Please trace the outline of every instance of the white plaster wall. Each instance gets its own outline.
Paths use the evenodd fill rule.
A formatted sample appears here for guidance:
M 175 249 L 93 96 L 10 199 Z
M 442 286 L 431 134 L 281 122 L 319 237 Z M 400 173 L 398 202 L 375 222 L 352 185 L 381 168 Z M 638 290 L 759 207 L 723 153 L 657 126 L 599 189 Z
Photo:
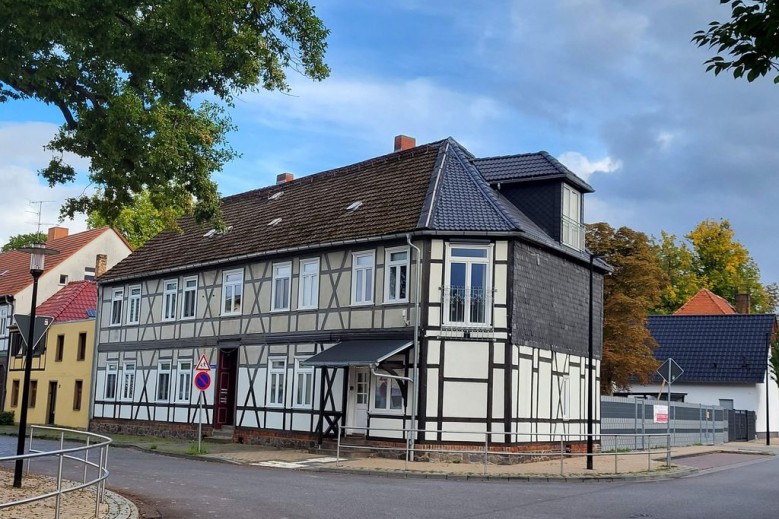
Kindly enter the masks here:
M 44 273 L 39 280 L 37 298 L 37 304 L 41 304 L 64 286 L 59 284 L 60 275 L 68 275 L 68 281 L 84 280 L 84 267 L 95 267 L 97 254 L 107 254 L 107 265 L 109 269 L 130 254 L 131 251 L 124 241 L 112 230 L 107 230 L 68 258 L 59 264 L 53 269 Z M 22 314 L 28 314 L 30 309 L 32 292 L 32 277 L 30 277 L 30 285 L 15 295 L 16 303 L 15 311 Z

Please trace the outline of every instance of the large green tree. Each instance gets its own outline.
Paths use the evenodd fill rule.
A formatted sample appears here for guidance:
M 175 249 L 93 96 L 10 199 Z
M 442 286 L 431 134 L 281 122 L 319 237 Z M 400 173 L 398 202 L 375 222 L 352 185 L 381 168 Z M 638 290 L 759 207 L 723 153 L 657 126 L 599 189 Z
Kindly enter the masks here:
M 776 73 L 773 83 L 779 83 L 779 0 L 720 0 L 720 4 L 728 4 L 731 9 L 731 19 L 725 22 L 715 21 L 710 23 L 708 29 L 696 32 L 692 40 L 700 46 L 705 46 L 715 49 L 716 55 L 705 62 L 708 70 L 718 74 L 724 71 L 731 71 L 736 78 L 745 77 L 750 82 L 762 76 Z
M 646 319 L 649 311 L 660 302 L 661 291 L 667 282 L 649 238 L 645 234 L 626 227 L 615 229 L 605 223 L 587 225 L 587 245 L 591 252 L 601 255 L 613 267 L 613 271 L 604 281 L 603 355 L 601 366 L 601 390 L 603 394 L 611 394 L 614 388 L 620 389 L 629 387 L 633 376 L 645 383 L 659 364 L 654 358 L 653 351 L 657 345 L 646 327 Z
M 40 232 L 33 233 L 29 233 L 11 236 L 6 244 L 2 248 L 2 252 L 6 252 L 28 246 L 34 244 L 39 244 L 44 243 L 47 239 L 47 234 Z
M 141 247 L 144 243 L 166 228 L 177 228 L 175 220 L 187 212 L 188 207 L 180 205 L 172 205 L 160 208 L 154 202 L 149 192 L 145 191 L 134 196 L 131 205 L 124 206 L 112 224 L 127 240 L 134 249 Z M 87 222 L 89 228 L 97 228 L 108 223 L 100 212 L 95 211 L 88 213 Z M 100 193 L 94 196 L 100 197 Z
M 58 108 L 65 122 L 47 147 L 55 156 L 41 174 L 52 185 L 73 181 L 77 171 L 62 158 L 65 151 L 90 159 L 89 181 L 100 190 L 101 197 L 81 196 L 67 199 L 61 213 L 69 218 L 78 212 L 94 212 L 112 224 L 140 192 L 147 191 L 158 210 L 174 203 L 186 209 L 194 198 L 194 213 L 198 221 L 221 222 L 217 187 L 210 176 L 235 155 L 225 138 L 232 127 L 223 107 L 231 104 L 236 95 L 251 89 L 289 90 L 286 74 L 291 68 L 317 81 L 329 75 L 324 59 L 328 31 L 306 0 L 53 0 L 33 2 L 0 1 L 0 103 L 31 98 Z

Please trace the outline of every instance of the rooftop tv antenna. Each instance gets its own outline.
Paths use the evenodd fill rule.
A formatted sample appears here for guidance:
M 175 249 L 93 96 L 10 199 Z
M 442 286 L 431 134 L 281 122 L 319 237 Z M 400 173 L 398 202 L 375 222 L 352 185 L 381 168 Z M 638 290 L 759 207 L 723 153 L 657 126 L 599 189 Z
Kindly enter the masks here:
M 38 201 L 30 201 L 29 204 L 32 205 L 38 204 L 38 211 L 30 210 L 26 211 L 26 212 L 34 214 L 37 216 L 37 226 L 36 233 L 41 233 L 41 225 L 56 225 L 55 223 L 47 222 L 41 222 L 42 216 L 42 205 L 45 203 L 55 203 L 55 201 L 49 201 L 42 200 Z

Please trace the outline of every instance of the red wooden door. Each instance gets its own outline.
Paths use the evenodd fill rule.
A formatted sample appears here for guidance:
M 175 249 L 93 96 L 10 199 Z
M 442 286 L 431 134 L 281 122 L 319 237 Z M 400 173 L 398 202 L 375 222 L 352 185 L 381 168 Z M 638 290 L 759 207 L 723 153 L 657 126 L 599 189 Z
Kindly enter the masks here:
M 220 428 L 226 425 L 234 425 L 235 407 L 235 393 L 238 350 L 235 349 L 231 350 L 219 350 L 218 364 L 217 366 L 215 400 L 214 407 L 215 411 L 214 428 Z

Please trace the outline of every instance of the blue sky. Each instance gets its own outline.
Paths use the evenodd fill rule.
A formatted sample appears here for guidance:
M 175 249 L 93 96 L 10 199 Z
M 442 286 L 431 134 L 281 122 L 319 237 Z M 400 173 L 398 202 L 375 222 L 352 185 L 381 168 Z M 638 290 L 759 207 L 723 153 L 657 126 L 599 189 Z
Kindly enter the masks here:
M 706 73 L 703 63 L 709 54 L 690 43 L 693 32 L 730 13 L 715 0 L 662 0 L 626 2 L 622 0 L 529 0 L 478 2 L 458 0 L 397 0 L 393 2 L 332 0 L 313 2 L 331 33 L 327 58 L 333 74 L 321 84 L 290 72 L 290 94 L 260 92 L 242 95 L 230 113 L 238 127 L 230 142 L 243 155 L 215 176 L 224 196 L 270 184 L 278 173 L 288 171 L 300 176 L 353 163 L 392 151 L 393 136 L 406 133 L 422 143 L 452 136 L 479 157 L 547 150 L 597 189 L 585 199 L 585 221 L 625 225 L 654 236 L 665 230 L 681 236 L 705 218 L 730 220 L 740 241 L 749 249 L 762 271 L 764 282 L 779 281 L 774 210 L 779 181 L 779 88 L 766 79 L 751 83 Z M 0 199 L 10 215 L 0 223 L 0 243 L 11 235 L 36 230 L 29 200 L 45 200 L 43 222 L 56 222 L 58 205 L 65 197 L 90 188 L 80 184 L 48 189 L 34 174 L 49 160 L 42 148 L 60 122 L 58 113 L 35 102 L 0 105 Z M 83 218 L 63 224 L 75 230 L 84 229 Z

